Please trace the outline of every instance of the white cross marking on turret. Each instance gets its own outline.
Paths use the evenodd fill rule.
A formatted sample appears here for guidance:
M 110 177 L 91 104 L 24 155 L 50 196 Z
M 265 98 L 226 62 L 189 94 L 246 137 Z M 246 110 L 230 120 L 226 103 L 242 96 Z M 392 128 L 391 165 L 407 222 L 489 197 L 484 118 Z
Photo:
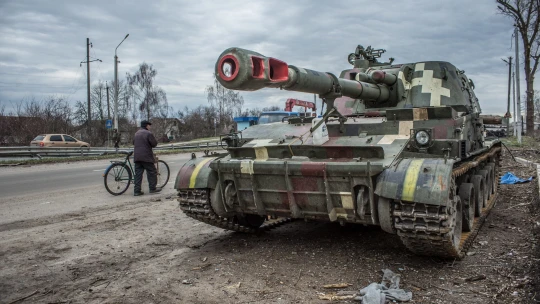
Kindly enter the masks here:
M 423 75 L 422 78 L 414 78 L 412 81 L 412 87 L 420 85 L 422 87 L 421 92 L 424 93 L 431 93 L 430 100 L 430 106 L 441 106 L 441 96 L 450 97 L 450 90 L 446 88 L 442 87 L 442 79 L 433 78 L 433 70 L 425 70 L 425 63 L 417 63 L 415 66 L 415 71 L 423 71 Z

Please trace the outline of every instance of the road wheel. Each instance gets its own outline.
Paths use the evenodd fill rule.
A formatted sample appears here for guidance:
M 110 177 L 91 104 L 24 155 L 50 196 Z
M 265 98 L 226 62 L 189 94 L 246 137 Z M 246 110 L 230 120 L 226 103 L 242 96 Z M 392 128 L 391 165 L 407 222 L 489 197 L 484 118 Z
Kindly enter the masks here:
M 480 170 L 478 171 L 478 175 L 481 175 L 484 179 L 484 188 L 485 186 L 484 193 L 484 203 L 483 207 L 485 208 L 489 199 L 491 195 L 491 191 L 492 185 L 491 176 L 489 170 L 485 168 L 486 169 Z
M 112 164 L 106 170 L 104 174 L 104 184 L 106 189 L 110 194 L 115 195 L 120 195 L 124 193 L 128 189 L 130 184 L 132 180 L 132 173 L 129 167 L 122 163 L 118 163 Z
M 498 171 L 497 173 L 498 168 L 496 167 L 495 163 L 488 163 L 487 165 L 486 163 L 486 168 L 488 167 L 490 168 L 492 184 L 491 193 L 494 194 L 497 192 L 498 184 Z
M 483 176 L 479 175 L 473 175 L 471 179 L 471 183 L 472 183 L 474 187 L 475 201 L 475 213 L 476 217 L 481 215 L 483 206 L 486 204 L 486 201 L 484 193 L 485 193 L 485 184 Z
M 472 231 L 474 224 L 474 220 L 476 208 L 475 205 L 475 200 L 474 185 L 471 183 L 464 183 L 459 186 L 459 198 L 460 196 L 463 212 L 463 231 L 468 232 Z
M 483 169 L 484 170 L 488 171 L 489 183 L 486 181 L 486 186 L 489 186 L 488 197 L 488 201 L 493 196 L 494 192 L 494 184 L 495 186 L 494 179 L 494 171 L 492 167 L 488 164 L 486 164 Z
M 210 190 L 210 200 L 211 206 L 215 213 L 220 216 L 222 217 L 229 218 L 231 217 L 235 214 L 231 212 L 227 212 L 224 205 L 221 190 L 221 183 L 222 182 L 218 181 L 215 188 Z
M 463 219 L 462 215 L 463 211 L 463 206 L 459 195 L 455 195 L 453 201 L 454 201 L 455 211 L 455 224 L 453 234 L 453 246 L 457 253 L 459 250 L 459 245 L 460 245 L 463 226 Z
M 387 198 L 379 197 L 377 207 L 378 205 L 378 209 L 379 223 L 382 230 L 388 233 L 395 234 L 397 233 L 394 224 L 392 215 L 393 209 L 393 201 Z

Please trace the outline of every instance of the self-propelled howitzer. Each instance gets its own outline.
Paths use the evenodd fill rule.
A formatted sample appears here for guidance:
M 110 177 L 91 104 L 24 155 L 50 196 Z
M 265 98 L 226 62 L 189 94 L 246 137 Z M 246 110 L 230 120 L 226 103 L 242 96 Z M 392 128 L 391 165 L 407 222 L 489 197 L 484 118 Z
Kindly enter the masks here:
M 496 196 L 501 147 L 498 139 L 485 138 L 479 104 L 473 90 L 475 85 L 461 71 L 448 62 L 431 61 L 403 64 L 384 63 L 376 61 L 384 51 L 358 46 L 348 59 L 354 68 L 342 71 L 339 77 L 327 72 L 321 72 L 289 65 L 283 61 L 239 48 L 226 49 L 217 59 L 215 73 L 219 82 L 227 89 L 253 91 L 268 87 L 317 94 L 327 104 L 323 118 L 293 118 L 276 123 L 253 126 L 239 133 L 232 133 L 222 139 L 228 143 L 227 153 L 192 159 L 181 168 L 174 187 L 178 190 L 180 207 L 188 216 L 225 229 L 247 232 L 266 230 L 293 219 L 315 220 L 378 225 L 386 232 L 396 234 L 411 251 L 420 254 L 454 258 L 463 256 L 494 203 Z

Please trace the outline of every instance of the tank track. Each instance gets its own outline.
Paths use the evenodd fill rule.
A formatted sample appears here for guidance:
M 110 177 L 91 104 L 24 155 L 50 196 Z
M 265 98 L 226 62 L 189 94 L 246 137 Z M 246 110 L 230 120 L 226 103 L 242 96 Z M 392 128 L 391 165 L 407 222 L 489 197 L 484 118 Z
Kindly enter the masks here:
M 229 218 L 221 217 L 215 213 L 210 204 L 208 189 L 194 189 L 190 190 L 180 190 L 178 198 L 180 209 L 188 216 L 197 220 L 204 222 L 213 226 L 228 230 L 245 233 L 253 233 L 255 234 L 265 232 L 279 227 L 292 221 L 294 219 L 288 218 L 282 218 L 274 220 L 266 220 L 264 224 L 259 227 L 254 227 L 241 224 L 235 217 Z
M 497 192 L 492 194 L 480 216 L 475 219 L 472 231 L 468 232 L 462 232 L 459 248 L 455 248 L 452 243 L 453 233 L 448 223 L 456 209 L 445 206 L 436 206 L 410 202 L 403 202 L 397 203 L 392 214 L 392 218 L 397 219 L 395 226 L 397 233 L 406 247 L 410 250 L 417 254 L 431 256 L 436 256 L 446 258 L 455 258 L 459 259 L 463 258 L 475 239 L 479 231 L 497 200 Z M 463 164 L 453 170 L 453 184 L 457 177 L 465 174 L 485 160 L 490 157 L 494 157 L 497 164 L 500 160 L 501 147 L 494 147 L 489 152 Z M 495 176 L 499 181 L 500 175 L 497 169 Z
M 408 249 L 420 255 L 435 256 L 447 258 L 463 258 L 496 202 L 497 192 L 490 197 L 480 217 L 475 218 L 474 225 L 471 232 L 462 232 L 458 250 L 453 246 L 452 241 L 453 234 L 447 223 L 455 211 L 444 206 L 436 206 L 410 202 L 400 202 L 398 208 L 392 208 L 392 218 L 399 218 L 400 222 L 395 224 L 395 228 L 402 241 Z M 189 190 L 179 190 L 178 195 L 180 209 L 188 216 L 216 227 L 228 230 L 246 233 L 259 233 L 271 230 L 291 222 L 292 218 L 284 218 L 267 221 L 259 227 L 246 226 L 238 222 L 235 217 L 227 218 L 217 215 L 212 209 L 209 198 L 209 189 L 191 189 Z M 499 162 L 501 147 L 494 147 L 489 152 L 477 157 L 473 160 L 465 162 L 453 170 L 453 180 L 469 171 L 490 157 L 495 157 L 496 162 Z M 500 176 L 498 170 L 495 176 L 498 180 Z

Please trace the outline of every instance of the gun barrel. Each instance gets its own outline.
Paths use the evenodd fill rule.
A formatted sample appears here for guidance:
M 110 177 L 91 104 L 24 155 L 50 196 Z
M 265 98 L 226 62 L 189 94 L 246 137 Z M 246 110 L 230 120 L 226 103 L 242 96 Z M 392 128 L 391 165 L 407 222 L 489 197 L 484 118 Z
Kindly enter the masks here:
M 329 73 L 316 71 L 289 65 L 286 62 L 251 51 L 239 48 L 229 48 L 220 55 L 215 65 L 215 74 L 220 84 L 229 89 L 236 90 L 253 91 L 268 87 L 281 88 L 286 90 L 323 95 L 333 92 L 338 84 L 341 88 L 340 95 L 352 98 L 358 98 L 368 100 L 385 101 L 390 97 L 389 88 L 385 85 L 380 85 L 334 77 Z

